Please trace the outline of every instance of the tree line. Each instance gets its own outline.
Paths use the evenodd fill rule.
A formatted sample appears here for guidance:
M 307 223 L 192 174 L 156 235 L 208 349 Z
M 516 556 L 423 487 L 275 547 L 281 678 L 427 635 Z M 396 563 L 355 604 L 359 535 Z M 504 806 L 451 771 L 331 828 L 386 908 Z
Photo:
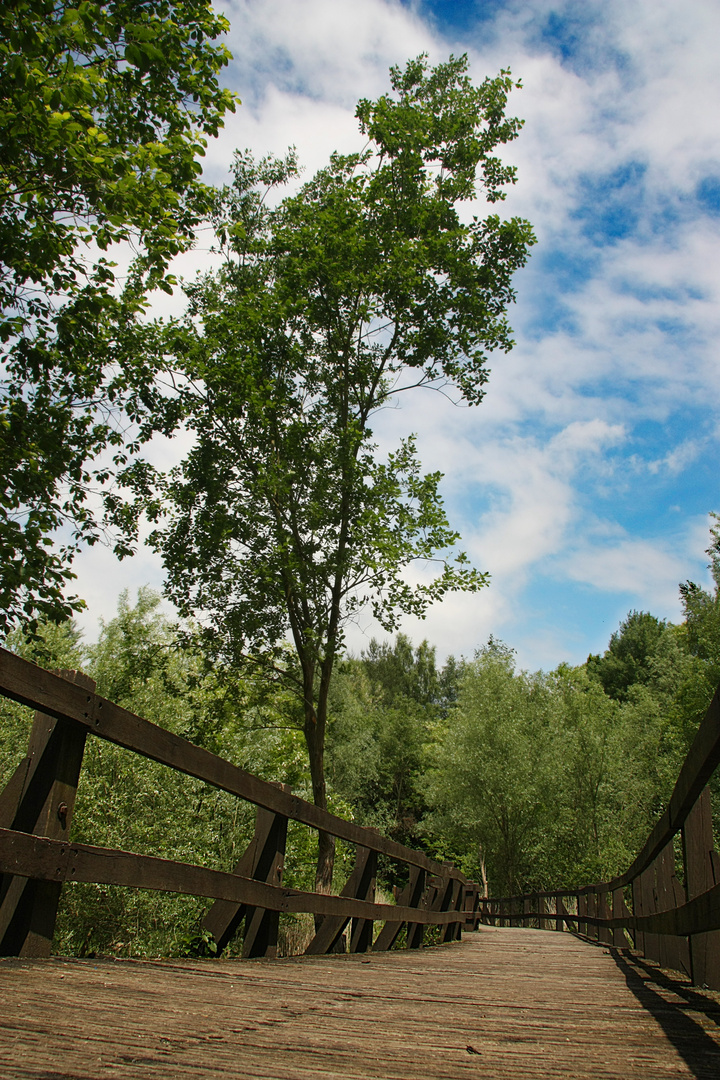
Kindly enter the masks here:
M 413 650 L 408 640 L 400 635 L 393 646 L 373 644 L 360 659 L 345 661 L 336 681 L 330 757 L 333 782 L 365 823 L 378 825 L 408 843 L 424 845 L 436 857 L 451 859 L 475 880 L 485 880 L 495 895 L 580 885 L 614 876 L 631 863 L 668 800 L 681 765 L 720 680 L 720 528 L 714 515 L 709 553 L 713 585 L 709 591 L 689 581 L 680 587 L 684 618 L 676 626 L 643 611 L 631 611 L 613 634 L 605 651 L 577 667 L 563 663 L 551 672 L 518 670 L 511 646 L 492 638 L 469 659 L 450 659 L 440 669 L 427 642 Z M 717 779 L 712 781 L 713 798 L 720 796 Z
M 328 697 L 327 798 L 331 810 L 457 865 L 496 894 L 577 885 L 612 876 L 630 863 L 667 801 L 681 763 L 720 678 L 720 529 L 715 521 L 709 550 L 714 586 L 708 591 L 688 581 L 682 588 L 684 619 L 675 626 L 647 612 L 631 611 L 610 640 L 606 651 L 575 667 L 563 663 L 551 672 L 518 670 L 511 647 L 492 638 L 471 657 L 437 662 L 435 647 L 400 635 L 339 660 Z M 97 644 L 85 645 L 71 622 L 44 625 L 36 637 L 11 636 L 12 647 L 47 666 L 82 667 L 96 679 L 100 693 L 214 751 L 266 779 L 289 783 L 298 794 L 310 797 L 301 705 L 285 686 L 226 667 L 204 649 L 204 637 L 191 626 L 180 627 L 161 613 L 160 596 L 144 588 L 133 602 L 121 595 L 116 617 L 103 626 Z M 98 740 L 88 740 L 74 824 L 75 839 L 230 869 L 253 833 L 254 809 L 206 786 Z M 205 947 L 199 932 L 205 901 L 124 889 L 72 884 L 64 890 L 56 947 L 69 953 L 180 953 Z M 313 888 L 317 847 L 309 829 L 290 823 L 286 880 L 290 886 Z M 31 716 L 19 707 L 4 701 L 0 713 L 3 784 L 24 752 Z M 336 888 L 348 873 L 353 853 L 341 848 L 334 871 Z M 388 892 L 400 882 L 393 864 L 381 864 L 380 883 Z M 286 944 L 297 931 L 297 918 L 283 917 Z

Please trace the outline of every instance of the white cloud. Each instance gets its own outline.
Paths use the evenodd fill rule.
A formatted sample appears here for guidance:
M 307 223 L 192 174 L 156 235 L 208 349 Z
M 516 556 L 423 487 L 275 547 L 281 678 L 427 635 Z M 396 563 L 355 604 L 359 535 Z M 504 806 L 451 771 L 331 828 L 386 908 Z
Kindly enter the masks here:
M 562 558 L 560 571 L 571 579 L 604 591 L 625 594 L 640 606 L 663 611 L 677 608 L 678 583 L 687 577 L 687 553 L 673 548 L 669 543 L 624 537 L 609 545 L 594 545 L 585 540 L 579 547 Z
M 230 0 L 225 9 L 231 23 L 229 42 L 241 83 L 252 79 L 252 92 L 256 94 L 269 84 L 286 88 L 296 88 L 309 98 L 342 103 L 352 111 L 358 96 L 379 94 L 386 88 L 387 67 L 435 47 L 432 31 L 413 12 L 395 0 L 281 0 Z
M 656 474 L 664 470 L 673 475 L 677 475 L 682 472 L 697 459 L 702 451 L 702 446 L 698 441 L 690 439 L 682 443 L 670 451 L 662 458 L 648 463 L 648 469 L 651 473 Z

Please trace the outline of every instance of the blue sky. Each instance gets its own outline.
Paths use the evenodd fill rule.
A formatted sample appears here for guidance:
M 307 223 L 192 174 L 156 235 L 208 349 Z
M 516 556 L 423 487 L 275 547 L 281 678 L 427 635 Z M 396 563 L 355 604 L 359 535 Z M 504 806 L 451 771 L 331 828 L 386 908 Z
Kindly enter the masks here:
M 688 578 L 707 583 L 708 511 L 720 509 L 717 462 L 720 439 L 720 273 L 720 150 L 718 125 L 720 8 L 710 0 L 683 7 L 667 0 L 608 0 L 571 3 L 423 0 L 227 0 L 233 63 L 226 79 L 244 102 L 208 153 L 207 176 L 222 182 L 235 146 L 276 153 L 294 143 L 309 175 L 332 151 L 357 148 L 356 99 L 385 91 L 389 66 L 426 51 L 434 62 L 467 51 L 475 79 L 508 66 L 524 85 L 511 99 L 511 110 L 527 122 L 506 156 L 518 166 L 519 180 L 501 210 L 531 219 L 539 240 L 529 264 L 516 278 L 517 302 L 510 314 L 517 344 L 510 357 L 496 357 L 486 399 L 479 409 L 457 410 L 425 397 L 387 415 L 377 433 L 384 446 L 415 430 L 425 466 L 443 469 L 446 508 L 476 566 L 492 573 L 492 586 L 476 597 L 450 597 L 422 622 L 408 620 L 404 627 L 416 641 L 427 636 L 440 653 L 471 654 L 491 633 L 513 645 L 523 666 L 548 668 L 601 651 L 620 620 L 632 607 L 679 620 L 678 583 Z M 99 617 L 111 618 L 119 588 L 161 583 L 160 568 L 147 552 L 117 567 L 106 552 L 95 549 L 78 561 L 79 589 L 91 606 L 81 621 L 92 638 Z M 359 649 L 377 629 L 369 618 L 351 632 L 352 648 Z M 201 247 L 181 269 L 189 274 L 207 259 Z

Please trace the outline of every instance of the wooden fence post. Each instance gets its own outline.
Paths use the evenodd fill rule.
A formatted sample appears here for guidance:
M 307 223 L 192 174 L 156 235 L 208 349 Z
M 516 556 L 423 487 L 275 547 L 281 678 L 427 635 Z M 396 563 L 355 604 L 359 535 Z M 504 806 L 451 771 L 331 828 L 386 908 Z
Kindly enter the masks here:
M 581 918 L 587 914 L 587 895 L 583 893 L 578 893 L 577 898 L 577 913 L 578 917 L 577 926 L 577 932 L 583 935 L 587 935 L 587 923 Z
M 243 943 L 243 956 L 247 958 L 262 956 L 275 958 L 277 951 L 279 913 L 219 899 L 210 908 L 203 921 L 203 928 L 211 932 L 217 945 L 218 955 L 223 951 L 238 929 L 241 922 L 245 917 L 245 931 Z M 258 806 L 256 816 L 254 837 L 233 871 L 236 875 L 277 885 L 282 884 L 288 822 L 288 818 Z M 286 792 L 290 792 L 290 786 L 278 784 Z
M 657 911 L 665 911 L 686 903 L 685 891 L 675 875 L 675 859 L 674 844 L 672 840 L 662 851 L 655 862 Z M 691 963 L 688 938 L 664 934 L 659 936 L 660 966 L 684 972 L 691 976 Z
M 706 786 L 686 819 L 683 829 L 683 843 L 687 897 L 690 901 L 720 881 L 720 868 L 717 855 L 714 850 L 710 796 L 709 790 Z M 692 981 L 695 985 L 708 987 L 712 989 L 720 989 L 720 930 L 693 935 L 690 939 Z
M 655 914 L 658 910 L 655 886 L 655 861 L 640 875 L 639 881 L 642 900 L 642 915 Z M 644 940 L 643 952 L 645 957 L 660 963 L 660 954 L 659 935 L 655 933 L 645 932 L 643 936 Z
M 539 928 L 546 931 L 549 927 L 549 921 L 546 917 L 549 911 L 548 898 L 547 894 L 538 894 Z
M 87 731 L 85 727 L 68 720 L 58 720 L 41 712 L 36 712 L 26 755 L 0 796 L 0 826 L 60 840 L 69 838 Z M 39 881 L 7 874 L 0 877 L 0 955 L 46 957 L 50 955 L 61 888 L 61 882 Z M 83 673 L 63 670 L 56 674 L 88 691 L 88 709 L 95 691 L 95 682 Z
M 597 894 L 594 890 L 585 894 L 586 904 L 586 915 L 592 918 L 597 917 Z M 594 923 L 588 922 L 586 930 L 586 936 L 592 940 L 598 940 L 598 926 Z
M 610 919 L 610 911 L 608 903 L 608 893 L 605 891 L 599 891 L 596 895 L 596 915 L 601 918 Z M 611 929 L 606 926 L 600 925 L 598 928 L 598 940 L 606 944 L 612 944 L 613 940 L 613 935 Z
M 632 880 L 632 895 L 633 915 L 637 916 L 641 916 L 645 914 L 643 903 L 643 889 L 642 891 L 640 876 Z M 644 955 L 645 939 L 644 931 L 639 930 L 634 931 L 634 948 Z
M 529 916 L 533 909 L 533 895 L 527 895 L 523 897 L 522 906 L 522 914 L 523 912 L 522 923 L 522 927 L 530 927 L 533 920 Z
M 464 927 L 466 931 L 476 931 L 482 917 L 481 912 L 482 899 L 480 893 L 480 887 L 477 883 L 471 882 L 463 887 L 464 900 L 463 905 L 463 910 L 465 914 L 465 918 Z
M 564 929 L 563 908 L 564 906 L 562 897 L 559 893 L 555 895 L 555 930 L 561 933 Z

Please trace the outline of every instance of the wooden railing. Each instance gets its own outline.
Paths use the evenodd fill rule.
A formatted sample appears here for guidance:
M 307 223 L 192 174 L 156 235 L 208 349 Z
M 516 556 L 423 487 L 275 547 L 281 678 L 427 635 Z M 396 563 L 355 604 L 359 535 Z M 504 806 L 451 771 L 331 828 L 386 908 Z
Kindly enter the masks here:
M 483 899 L 481 903 L 481 921 L 495 925 L 536 926 L 542 929 L 572 929 L 590 938 L 621 947 L 629 944 L 627 933 L 631 935 L 635 949 L 662 966 L 687 972 L 695 984 L 720 990 L 720 859 L 714 848 L 710 794 L 707 783 L 720 763 L 720 687 L 702 722 L 680 772 L 668 806 L 630 867 L 612 880 L 574 889 Z M 677 855 L 684 885 L 676 874 L 676 836 L 679 840 Z
M 325 811 L 292 794 L 288 787 L 266 782 L 202 748 L 100 697 L 89 677 L 75 672 L 52 673 L 0 648 L 0 694 L 37 710 L 27 753 L 0 796 L 0 955 L 49 956 L 61 889 L 66 881 L 128 886 L 187 894 L 214 899 L 203 923 L 222 951 L 244 919 L 243 956 L 276 956 L 280 912 L 307 912 L 324 917 L 306 951 L 315 954 L 333 951 L 350 921 L 349 948 L 354 952 L 389 950 L 405 926 L 407 948 L 420 947 L 426 926 L 439 926 L 441 942 L 459 939 L 463 927 L 476 928 L 480 889 L 451 866 Z M 233 872 L 72 842 L 69 835 L 85 745 L 88 735 L 112 742 L 256 805 L 255 835 Z M 287 825 L 291 819 L 356 845 L 355 866 L 339 896 L 282 887 Z M 374 903 L 378 853 L 409 868 L 409 882 L 394 904 Z M 375 937 L 373 922 L 385 923 Z

